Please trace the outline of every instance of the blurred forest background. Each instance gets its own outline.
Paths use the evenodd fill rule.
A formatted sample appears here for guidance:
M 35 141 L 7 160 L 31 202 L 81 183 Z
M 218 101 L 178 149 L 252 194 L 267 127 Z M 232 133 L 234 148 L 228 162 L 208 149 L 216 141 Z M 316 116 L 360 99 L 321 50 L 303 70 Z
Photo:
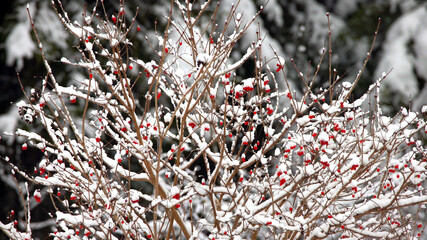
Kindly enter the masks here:
M 333 53 L 332 64 L 344 81 L 353 81 L 358 73 L 369 50 L 379 18 L 382 20 L 372 57 L 361 79 L 355 94 L 360 95 L 385 72 L 392 71 L 383 84 L 381 101 L 384 114 L 396 113 L 403 106 L 419 111 L 421 106 L 427 103 L 427 2 L 423 0 L 270 0 L 267 5 L 264 0 L 242 0 L 239 7 L 244 16 L 249 20 L 263 4 L 264 9 L 257 21 L 264 39 L 263 54 L 266 60 L 274 57 L 273 49 L 287 60 L 286 67 L 289 78 L 302 91 L 302 84 L 297 78 L 297 73 L 289 60 L 293 58 L 301 71 L 306 75 L 308 70 L 312 74 L 318 63 L 323 46 L 327 48 L 328 30 L 328 20 L 325 13 L 330 11 Z M 18 72 L 25 90 L 28 94 L 31 88 L 38 88 L 46 74 L 37 44 L 34 38 L 26 9 L 27 0 L 1 0 L 0 8 L 0 132 L 13 132 L 17 128 L 41 130 L 37 124 L 29 125 L 20 119 L 16 108 L 13 103 L 25 98 L 17 77 Z M 71 60 L 79 59 L 79 43 L 67 33 L 48 0 L 31 0 L 29 5 L 45 51 L 57 80 L 64 84 L 71 84 L 84 78 L 85 73 L 76 68 L 59 63 L 59 59 L 64 56 Z M 22 229 L 24 222 L 23 203 L 19 195 L 19 189 L 4 158 L 8 156 L 10 161 L 31 173 L 42 156 L 40 150 L 30 148 L 26 151 L 21 151 L 22 139 L 2 135 L 0 146 L 0 206 L 0 221 L 7 222 L 11 221 L 10 211 L 15 210 L 15 218 Z M 161 30 L 166 21 L 171 0 L 125 0 L 125 17 L 131 22 L 138 5 L 139 9 L 135 24 L 142 29 L 133 36 L 133 47 L 131 55 L 146 61 L 153 55 L 153 51 L 147 44 L 146 38 L 155 41 L 155 29 Z M 54 222 L 46 221 L 52 211 L 52 206 L 46 201 L 39 204 L 35 202 L 30 205 L 33 210 L 32 221 L 35 239 L 46 239 L 46 233 Z M 70 18 L 82 23 L 84 9 L 92 10 L 97 1 L 83 1 L 63 0 L 62 3 Z M 254 39 L 258 24 L 254 24 L 236 49 L 243 51 Z M 105 8 L 109 18 L 113 14 L 117 15 L 121 4 L 118 0 L 104 0 Z M 322 64 L 321 73 L 315 81 L 318 88 L 328 85 L 328 73 L 327 64 Z M 250 77 L 253 70 L 253 62 L 248 61 L 237 74 L 242 77 Z M 231 1 L 224 1 L 220 3 L 219 19 L 224 19 L 230 8 Z M 234 58 L 239 60 L 240 54 L 234 54 Z M 75 110 L 75 114 L 79 115 L 79 105 Z M 0 240 L 7 237 L 0 233 Z M 202 4 L 198 0 L 194 4 Z M 21 183 L 21 189 L 25 189 Z

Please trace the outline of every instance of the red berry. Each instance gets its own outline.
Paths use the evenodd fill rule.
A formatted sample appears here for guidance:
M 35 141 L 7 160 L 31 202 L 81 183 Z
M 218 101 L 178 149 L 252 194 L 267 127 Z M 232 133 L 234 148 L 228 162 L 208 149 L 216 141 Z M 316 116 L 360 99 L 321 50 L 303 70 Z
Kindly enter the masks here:
M 38 193 L 34 195 L 35 200 L 40 203 L 41 201 L 41 196 L 39 192 Z
M 276 72 L 280 72 L 283 68 L 283 65 L 282 65 L 278 63 L 277 64 L 276 66 L 278 67 L 276 70 Z

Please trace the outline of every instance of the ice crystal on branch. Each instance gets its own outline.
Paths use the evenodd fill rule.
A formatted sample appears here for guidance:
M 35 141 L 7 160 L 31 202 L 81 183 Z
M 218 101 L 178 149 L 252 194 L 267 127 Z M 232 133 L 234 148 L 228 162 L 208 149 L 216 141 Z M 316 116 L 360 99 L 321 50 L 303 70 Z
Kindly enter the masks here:
M 164 34 L 157 33 L 156 48 L 157 58 L 143 60 L 127 55 L 132 47 L 132 35 L 141 33 L 139 28 L 125 18 L 123 9 L 111 16 L 88 17 L 83 24 L 69 20 L 60 3 L 53 2 L 53 6 L 63 24 L 81 43 L 81 59 L 72 61 L 62 57 L 61 62 L 85 71 L 87 76 L 78 86 L 62 85 L 57 81 L 48 61 L 44 61 L 48 73 L 41 92 L 33 91 L 29 99 L 18 103 L 20 115 L 29 125 L 36 121 L 42 125 L 48 136 L 20 129 L 14 134 L 27 138 L 21 150 L 31 147 L 41 150 L 44 156 L 31 176 L 13 166 L 14 171 L 41 187 L 31 193 L 36 202 L 47 201 L 48 195 L 61 205 L 51 212 L 57 224 L 52 236 L 59 239 L 85 237 L 108 239 L 130 238 L 135 239 L 246 239 L 258 236 L 277 239 L 354 238 L 400 238 L 421 233 L 423 227 L 417 215 L 409 215 L 427 202 L 425 187 L 427 152 L 421 141 L 426 128 L 425 115 L 404 109 L 394 117 L 383 116 L 379 108 L 374 111 L 364 111 L 361 106 L 371 91 L 376 93 L 387 74 L 383 75 L 361 99 L 349 100 L 358 78 L 354 83 L 335 81 L 328 90 L 318 90 L 313 87 L 314 76 L 297 75 L 307 89 L 300 95 L 290 87 L 285 58 L 264 59 L 261 54 L 262 33 L 256 32 L 258 41 L 250 44 L 240 60 L 232 61 L 230 57 L 236 44 L 256 18 L 244 23 L 234 4 L 221 28 L 213 18 L 203 24 L 201 17 L 211 5 L 203 3 L 198 9 L 189 2 L 175 1 Z M 26 231 L 21 232 L 11 224 L 1 224 L 0 228 L 13 239 L 26 239 L 31 233 L 28 216 Z M 243 79 L 235 71 L 250 58 L 255 60 L 253 77 Z M 286 89 L 279 90 L 278 75 L 284 78 Z M 81 108 L 80 115 L 73 112 L 76 107 Z M 297 63 L 290 61 L 299 74 Z M 38 41 L 37 25 L 33 30 Z

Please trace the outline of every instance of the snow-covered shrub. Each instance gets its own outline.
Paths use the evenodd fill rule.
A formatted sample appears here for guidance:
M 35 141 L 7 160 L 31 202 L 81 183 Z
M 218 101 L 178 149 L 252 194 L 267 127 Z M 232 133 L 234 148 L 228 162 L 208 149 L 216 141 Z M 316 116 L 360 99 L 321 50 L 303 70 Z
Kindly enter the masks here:
M 145 45 L 156 52 L 157 58 L 145 60 L 132 57 L 132 35 L 140 33 L 140 28 L 125 20 L 124 8 L 112 16 L 105 16 L 101 6 L 85 16 L 83 23 L 70 21 L 61 4 L 52 3 L 66 29 L 80 41 L 81 59 L 61 59 L 61 63 L 73 65 L 86 72 L 87 78 L 76 86 L 64 86 L 57 82 L 48 61 L 44 60 L 47 74 L 40 91 L 34 90 L 17 105 L 22 118 L 29 124 L 36 122 L 44 126 L 45 135 L 20 129 L 13 134 L 26 138 L 22 151 L 31 145 L 45 154 L 34 174 L 25 172 L 12 165 L 13 171 L 41 187 L 32 193 L 24 190 L 23 198 L 28 206 L 35 201 L 53 201 L 52 218 L 57 222 L 51 234 L 55 239 L 257 239 L 377 238 L 386 239 L 417 238 L 426 226 L 418 217 L 427 200 L 425 188 L 427 150 L 420 139 L 427 130 L 425 120 L 426 106 L 420 114 L 404 109 L 394 117 L 382 116 L 377 93 L 370 112 L 360 107 L 371 92 L 378 93 L 385 74 L 360 99 L 352 100 L 352 94 L 363 69 L 353 83 L 340 81 L 329 64 L 331 88 L 327 89 L 312 89 L 316 76 L 305 76 L 299 71 L 295 62 L 290 60 L 302 82 L 306 88 L 302 95 L 291 89 L 284 57 L 264 59 L 260 50 L 264 43 L 261 31 L 256 33 L 258 40 L 250 45 L 239 61 L 230 61 L 233 49 L 253 21 L 242 23 L 242 16 L 233 5 L 225 22 L 215 23 L 217 11 L 209 3 L 196 5 L 176 1 L 169 12 L 167 29 Z M 12 239 L 31 239 L 31 212 L 27 208 L 25 229 L 15 228 L 15 222 L 0 223 L 0 228 Z M 249 59 L 254 62 L 252 78 L 241 79 L 235 71 Z M 278 90 L 278 79 L 283 79 L 286 89 Z M 324 49 L 319 61 L 319 70 L 324 57 L 329 57 Z M 44 58 L 42 46 L 34 26 L 34 32 Z M 209 8 L 212 18 L 202 17 Z

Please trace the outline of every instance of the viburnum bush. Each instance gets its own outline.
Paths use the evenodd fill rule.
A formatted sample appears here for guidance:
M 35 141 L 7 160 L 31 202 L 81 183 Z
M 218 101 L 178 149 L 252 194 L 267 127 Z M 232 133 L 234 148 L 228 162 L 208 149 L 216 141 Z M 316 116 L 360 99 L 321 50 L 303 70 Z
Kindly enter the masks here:
M 353 100 L 353 92 L 363 71 L 356 76 L 354 82 L 343 82 L 332 68 L 330 40 L 328 49 L 321 53 L 318 67 L 312 76 L 304 76 L 291 58 L 288 65 L 296 70 L 300 79 L 288 79 L 284 57 L 278 56 L 266 60 L 262 54 L 263 37 L 261 32 L 256 32 L 257 40 L 248 46 L 245 54 L 237 62 L 230 59 L 234 49 L 257 16 L 245 23 L 233 4 L 224 22 L 217 23 L 218 8 L 209 2 L 192 6 L 191 2 L 172 1 L 165 29 L 145 44 L 155 52 L 155 58 L 146 60 L 132 57 L 132 36 L 142 30 L 124 18 L 124 7 L 116 14 L 108 16 L 101 3 L 80 22 L 71 22 L 60 1 L 51 3 L 65 27 L 80 43 L 81 59 L 61 59 L 61 63 L 71 65 L 86 73 L 86 78 L 77 85 L 61 85 L 44 56 L 43 48 L 37 33 L 37 26 L 33 26 L 47 72 L 40 90 L 34 89 L 26 95 L 26 100 L 17 103 L 21 117 L 29 124 L 36 122 L 44 127 L 43 132 L 32 132 L 20 129 L 10 135 L 24 137 L 23 152 L 30 146 L 43 152 L 43 157 L 33 173 L 26 172 L 10 163 L 13 173 L 38 186 L 34 192 L 23 189 L 22 200 L 26 202 L 25 224 L 15 227 L 15 221 L 0 223 L 0 227 L 11 239 L 32 239 L 30 203 L 52 200 L 51 216 L 55 223 L 51 235 L 56 239 L 315 239 L 323 238 L 382 239 L 418 238 L 426 228 L 420 213 L 425 212 L 427 197 L 425 188 L 427 151 L 421 139 L 425 138 L 427 106 L 420 112 L 413 112 L 404 108 L 395 116 L 383 116 L 380 107 L 380 84 L 388 76 L 384 73 L 361 98 Z M 324 58 L 329 58 L 329 85 L 327 89 L 317 88 L 315 83 Z M 244 79 L 236 73 L 249 58 L 253 65 L 253 77 Z M 304 91 L 295 91 L 291 82 L 301 82 Z M 364 66 L 371 56 L 371 48 Z

